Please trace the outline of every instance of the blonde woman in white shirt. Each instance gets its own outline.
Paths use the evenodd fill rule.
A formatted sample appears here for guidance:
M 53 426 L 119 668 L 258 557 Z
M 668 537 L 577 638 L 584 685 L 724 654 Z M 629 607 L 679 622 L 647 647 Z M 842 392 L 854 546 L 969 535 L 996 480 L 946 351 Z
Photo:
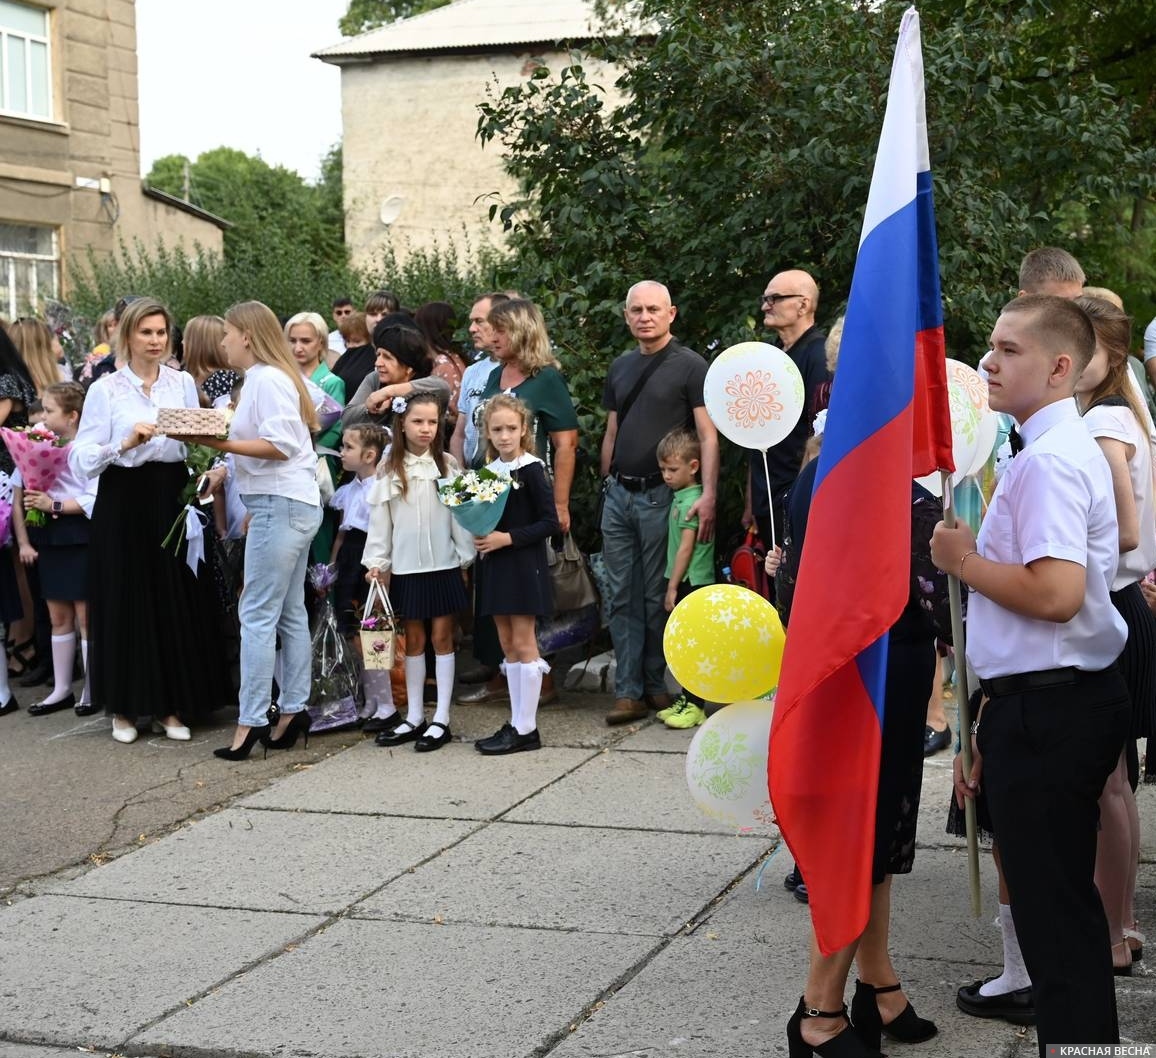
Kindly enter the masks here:
M 241 677 L 239 721 L 231 746 L 213 751 L 221 759 L 244 760 L 259 740 L 270 749 L 291 749 L 301 734 L 307 739 L 311 721 L 306 709 L 311 683 L 311 648 L 304 592 L 309 546 L 321 522 L 322 513 L 311 434 L 317 427 L 316 412 L 276 316 L 263 304 L 250 300 L 227 310 L 222 345 L 231 368 L 246 374 L 227 440 L 197 439 L 234 457 L 236 485 L 250 517 L 246 541 L 243 589 L 238 608 L 241 631 Z M 272 730 L 267 715 L 273 679 L 278 634 L 283 652 L 277 727 Z
M 188 480 L 184 444 L 155 433 L 158 407 L 200 407 L 196 386 L 191 376 L 164 366 L 170 355 L 171 314 L 158 300 L 140 297 L 126 307 L 118 330 L 126 364 L 93 383 L 86 398 L 83 419 L 69 455 L 70 469 L 82 480 L 100 477 L 90 527 L 88 590 L 92 703 L 113 717 L 113 738 L 127 744 L 137 739 L 137 721 L 148 715 L 159 722 L 170 739 L 189 740 L 188 724 L 233 701 L 220 635 L 221 620 L 212 575 L 203 565 L 194 576 L 184 558 L 160 546 L 182 507 L 181 494 Z
M 1113 941 L 1112 959 L 1117 975 L 1131 974 L 1132 952 L 1141 947 L 1133 906 L 1139 857 L 1140 829 L 1134 790 L 1138 777 L 1136 738 L 1154 735 L 1153 712 L 1156 705 L 1156 617 L 1148 607 L 1138 585 L 1156 565 L 1156 515 L 1154 511 L 1152 454 L 1144 411 L 1132 388 L 1128 360 L 1131 338 L 1131 320 L 1123 310 L 1104 298 L 1083 295 L 1075 301 L 1090 317 L 1096 334 L 1096 352 L 1077 384 L 1076 391 L 1086 425 L 1104 453 L 1112 473 L 1120 540 L 1120 557 L 1110 599 L 1128 627 L 1128 638 L 1118 663 L 1132 699 L 1132 727 L 1118 766 L 1106 783 L 1100 799 L 1101 826 L 1097 846 L 1096 877 Z

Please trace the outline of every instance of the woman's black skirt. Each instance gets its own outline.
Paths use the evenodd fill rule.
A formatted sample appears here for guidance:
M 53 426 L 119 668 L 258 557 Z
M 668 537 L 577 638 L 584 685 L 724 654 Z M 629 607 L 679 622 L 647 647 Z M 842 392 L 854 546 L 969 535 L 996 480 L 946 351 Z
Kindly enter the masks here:
M 92 517 L 89 556 L 89 608 L 91 687 L 93 702 L 109 713 L 128 717 L 178 715 L 187 723 L 203 719 L 214 710 L 237 701 L 229 682 L 221 636 L 221 614 L 210 563 L 214 548 L 205 547 L 206 560 L 195 577 L 185 562 L 185 545 L 177 555 L 161 545 L 182 508 L 180 495 L 188 476 L 184 463 L 149 462 L 138 468 L 108 467 L 101 475 Z

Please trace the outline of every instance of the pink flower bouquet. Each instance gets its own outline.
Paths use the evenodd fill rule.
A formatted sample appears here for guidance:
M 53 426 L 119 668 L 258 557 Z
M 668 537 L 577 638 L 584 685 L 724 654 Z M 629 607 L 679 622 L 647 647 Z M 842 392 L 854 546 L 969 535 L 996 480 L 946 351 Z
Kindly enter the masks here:
M 70 443 L 42 424 L 35 424 L 22 429 L 0 428 L 0 433 L 22 477 L 24 490 L 46 492 L 54 486 L 67 466 Z M 46 519 L 42 511 L 33 510 L 26 513 L 26 522 L 30 525 L 43 525 Z

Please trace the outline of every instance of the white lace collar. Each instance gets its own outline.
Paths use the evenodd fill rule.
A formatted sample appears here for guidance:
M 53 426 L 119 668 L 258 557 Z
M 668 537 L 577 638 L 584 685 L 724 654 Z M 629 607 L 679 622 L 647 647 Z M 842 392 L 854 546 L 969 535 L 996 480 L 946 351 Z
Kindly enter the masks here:
M 487 464 L 487 469 L 497 473 L 509 475 L 515 470 L 520 469 L 533 463 L 543 463 L 540 458 L 528 452 L 524 452 L 510 463 L 498 458 Z

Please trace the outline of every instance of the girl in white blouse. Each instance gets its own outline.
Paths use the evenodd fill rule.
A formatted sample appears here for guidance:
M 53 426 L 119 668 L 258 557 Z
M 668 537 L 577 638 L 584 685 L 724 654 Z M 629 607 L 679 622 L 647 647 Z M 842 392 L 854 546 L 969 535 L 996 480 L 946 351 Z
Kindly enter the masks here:
M 290 749 L 302 733 L 307 741 L 311 721 L 306 709 L 311 683 L 311 650 L 304 591 L 309 546 L 321 522 L 322 513 L 311 434 L 318 426 L 314 407 L 276 316 L 263 304 L 253 301 L 234 305 L 225 315 L 224 351 L 231 367 L 246 374 L 227 440 L 197 439 L 234 457 L 237 488 L 250 516 L 244 559 L 244 586 L 238 608 L 241 631 L 241 678 L 239 722 L 231 746 L 213 751 L 228 761 L 245 759 L 258 740 L 271 749 Z M 276 729 L 272 731 L 267 718 L 279 633 L 282 647 L 281 695 Z
M 135 741 L 139 717 L 158 718 L 166 736 L 175 740 L 189 740 L 187 724 L 232 701 L 220 632 L 221 618 L 211 573 L 201 566 L 198 576 L 190 571 L 184 557 L 160 546 L 182 508 L 181 494 L 188 480 L 184 444 L 155 433 L 159 407 L 200 407 L 192 377 L 164 366 L 170 355 L 171 317 L 166 307 L 152 298 L 137 298 L 124 310 L 119 332 L 126 365 L 96 381 L 89 390 L 80 429 L 69 453 L 70 468 L 80 479 L 100 478 L 91 518 L 88 583 L 92 703 L 113 716 L 113 738 L 126 744 Z

